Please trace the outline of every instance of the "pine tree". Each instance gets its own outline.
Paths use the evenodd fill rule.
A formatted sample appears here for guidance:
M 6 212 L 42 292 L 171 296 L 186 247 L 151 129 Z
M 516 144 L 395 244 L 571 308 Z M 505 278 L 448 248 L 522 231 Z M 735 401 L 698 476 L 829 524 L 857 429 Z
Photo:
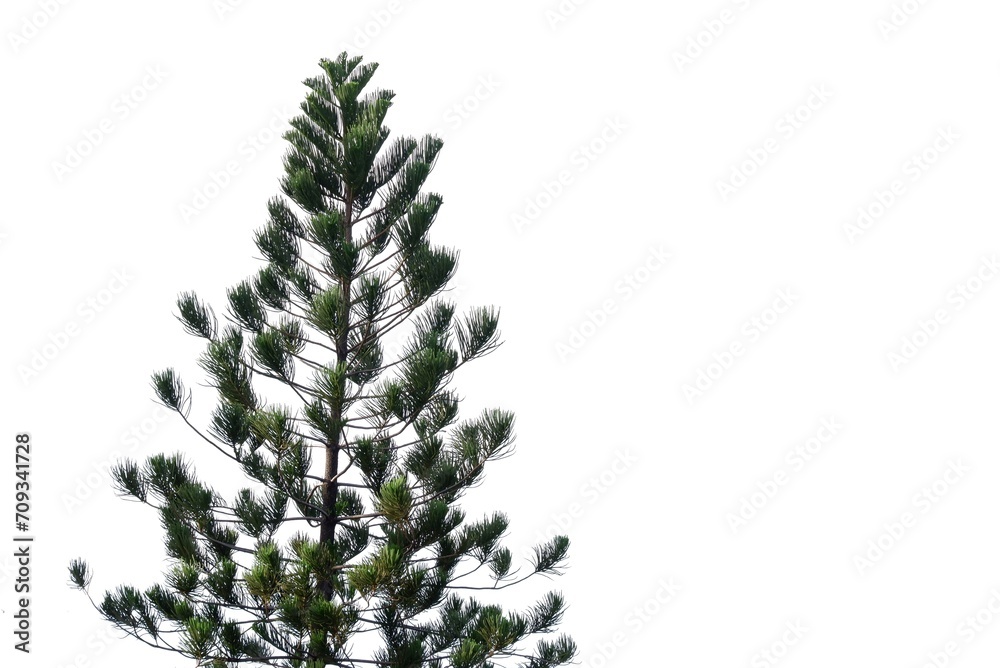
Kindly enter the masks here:
M 577 649 L 569 636 L 554 634 L 566 608 L 562 595 L 553 591 L 522 611 L 507 611 L 487 597 L 533 576 L 560 574 L 567 556 L 569 539 L 560 535 L 534 548 L 534 557 L 520 569 L 512 569 L 512 552 L 501 544 L 509 524 L 502 511 L 469 522 L 456 502 L 482 479 L 486 463 L 512 454 L 514 415 L 490 409 L 471 420 L 458 421 L 459 395 L 448 386 L 458 368 L 495 350 L 499 344 L 497 311 L 478 307 L 461 316 L 442 295 L 456 268 L 457 251 L 430 244 L 427 236 L 443 201 L 439 195 L 421 191 L 443 144 L 436 136 L 394 138 L 382 124 L 395 94 L 386 90 L 365 91 L 378 66 L 343 53 L 335 60 L 320 60 L 321 74 L 303 81 L 309 90 L 289 130 L 280 195 L 268 201 L 268 221 L 254 236 L 267 265 L 228 291 L 228 323 L 221 328 L 212 308 L 191 292 L 178 296 L 178 318 L 188 332 L 208 341 L 199 361 L 219 396 L 206 433 L 188 421 L 193 396 L 172 368 L 153 374 L 152 384 L 158 399 L 251 481 L 229 501 L 196 475 L 193 465 L 180 454 L 150 456 L 144 463 L 122 460 L 111 472 L 118 493 L 157 509 L 170 562 L 163 581 L 144 590 L 123 584 L 92 603 L 118 629 L 153 646 L 177 652 L 203 666 L 263 665 L 296 667 L 379 665 L 399 667 L 559 666 L 571 661 Z M 71 584 L 87 593 L 93 574 L 81 558 L 69 564 Z M 386 335 L 409 331 L 404 348 L 394 359 L 385 360 Z M 260 387 L 283 392 L 289 403 L 266 402 Z

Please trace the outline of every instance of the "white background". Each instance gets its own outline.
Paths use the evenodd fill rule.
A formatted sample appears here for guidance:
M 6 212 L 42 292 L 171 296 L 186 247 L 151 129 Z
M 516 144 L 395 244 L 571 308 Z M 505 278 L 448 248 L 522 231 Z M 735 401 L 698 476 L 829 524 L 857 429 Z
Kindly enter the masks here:
M 954 642 L 947 665 L 988 666 L 1000 655 L 1000 624 L 986 606 L 1000 607 L 999 456 L 996 425 L 1000 286 L 984 262 L 1000 251 L 996 191 L 1000 4 L 983 0 L 914 2 L 894 18 L 892 1 L 723 0 L 662 3 L 598 0 L 558 3 L 448 1 L 243 3 L 220 11 L 211 0 L 52 2 L 48 18 L 35 0 L 6 0 L 2 12 L 3 156 L 0 270 L 4 306 L 2 396 L 4 543 L 13 535 L 13 434 L 27 430 L 33 435 L 32 655 L 13 652 L 13 547 L 0 549 L 3 655 L 19 666 L 184 666 L 188 661 L 115 636 L 67 581 L 65 564 L 83 555 L 95 570 L 94 595 L 126 581 L 144 588 L 160 578 L 164 553 L 154 512 L 115 498 L 102 467 L 117 457 L 186 451 L 208 481 L 232 471 L 177 421 L 155 411 L 149 373 L 173 365 L 195 391 L 195 421 L 203 426 L 214 400 L 195 361 L 202 348 L 174 319 L 176 293 L 193 289 L 223 311 L 225 290 L 260 267 L 252 240 L 281 174 L 281 114 L 296 109 L 318 60 L 346 49 L 382 64 L 374 84 L 398 92 L 386 124 L 396 133 L 438 132 L 446 143 L 428 187 L 446 200 L 432 238 L 462 251 L 454 295 L 460 305 L 497 304 L 506 345 L 458 374 L 466 417 L 495 404 L 518 414 L 517 454 L 488 470 L 485 484 L 466 499 L 471 516 L 498 508 L 509 513 L 515 554 L 561 523 L 572 538 L 571 566 L 561 579 L 506 591 L 503 603 L 525 606 L 549 585 L 562 589 L 571 605 L 562 628 L 578 640 L 585 666 L 767 666 L 761 651 L 792 640 L 781 666 L 921 666 Z M 787 456 L 832 419 L 842 426 L 801 469 Z M 867 565 L 859 561 L 906 512 L 915 520 Z M 888 200 L 894 180 L 901 194 L 865 229 L 853 228 L 860 208 Z M 751 175 L 724 198 L 719 188 L 737 169 Z M 240 169 L 221 189 L 210 185 L 230 161 Z M 768 311 L 782 290 L 795 302 L 782 315 Z M 968 470 L 932 491 L 953 461 Z M 758 506 L 744 525 L 732 521 L 745 501 Z M 206 191 L 212 197 L 195 216 L 181 213 Z

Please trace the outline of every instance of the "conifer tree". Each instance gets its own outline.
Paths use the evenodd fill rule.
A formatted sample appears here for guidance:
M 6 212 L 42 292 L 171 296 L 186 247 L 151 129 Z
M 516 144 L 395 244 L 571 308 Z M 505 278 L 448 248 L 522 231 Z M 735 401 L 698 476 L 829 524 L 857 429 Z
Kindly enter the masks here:
M 309 90 L 289 130 L 280 195 L 269 201 L 267 221 L 254 237 L 266 263 L 258 273 L 229 289 L 225 324 L 194 292 L 178 296 L 178 318 L 188 332 L 207 341 L 199 362 L 219 396 L 206 431 L 189 422 L 192 394 L 172 368 L 152 374 L 155 395 L 249 483 L 229 500 L 197 476 L 193 464 L 180 454 L 156 454 L 142 463 L 123 459 L 111 472 L 118 493 L 157 509 L 169 563 L 162 582 L 143 589 L 123 584 L 91 602 L 116 628 L 154 647 L 175 651 L 204 667 L 255 665 L 318 668 L 322 666 L 471 667 L 513 665 L 540 668 L 570 663 L 577 649 L 570 637 L 555 633 L 566 603 L 555 591 L 519 611 L 505 611 L 494 593 L 534 576 L 560 574 L 567 556 L 568 538 L 560 535 L 534 548 L 534 558 L 515 569 L 511 551 L 501 544 L 509 524 L 502 511 L 473 521 L 466 518 L 457 501 L 481 480 L 487 463 L 512 454 L 514 416 L 497 409 L 459 421 L 459 396 L 449 385 L 457 369 L 499 346 L 497 311 L 478 307 L 461 316 L 443 294 L 456 268 L 458 252 L 431 244 L 428 235 L 443 199 L 421 190 L 443 144 L 436 136 L 391 138 L 383 122 L 395 94 L 387 90 L 366 90 L 378 66 L 344 54 L 320 62 L 321 74 L 303 81 Z M 81 558 L 68 565 L 72 584 L 88 594 L 93 573 Z M 406 344 L 394 359 L 386 359 L 386 336 L 407 333 Z M 265 400 L 264 389 L 281 395 L 283 401 Z

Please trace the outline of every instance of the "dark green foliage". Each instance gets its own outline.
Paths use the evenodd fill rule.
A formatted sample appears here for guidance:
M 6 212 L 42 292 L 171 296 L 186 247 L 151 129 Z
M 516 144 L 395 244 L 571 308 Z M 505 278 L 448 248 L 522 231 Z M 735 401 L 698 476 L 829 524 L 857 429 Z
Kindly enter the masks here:
M 567 557 L 569 539 L 560 535 L 537 547 L 529 571 L 520 575 L 504 542 L 509 519 L 500 511 L 469 522 L 456 502 L 482 479 L 486 465 L 512 453 L 514 415 L 496 408 L 459 422 L 459 395 L 448 386 L 461 366 L 499 346 L 498 312 L 490 307 L 462 313 L 440 296 L 457 269 L 458 251 L 431 244 L 429 233 L 443 203 L 439 195 L 421 191 L 443 144 L 436 136 L 392 138 L 383 123 L 394 97 L 391 91 L 368 89 L 377 66 L 345 55 L 319 62 L 323 73 L 304 82 L 309 91 L 288 132 L 280 196 L 267 201 L 267 218 L 253 237 L 266 265 L 227 291 L 227 323 L 220 329 L 212 308 L 187 291 L 177 298 L 178 318 L 189 333 L 207 341 L 199 361 L 218 397 L 206 433 L 187 422 L 192 396 L 172 368 L 153 374 L 152 384 L 160 403 L 179 413 L 211 451 L 248 479 L 229 499 L 198 478 L 191 463 L 179 454 L 155 454 L 144 462 L 122 461 L 110 474 L 118 493 L 157 509 L 169 561 L 162 581 L 142 590 L 123 585 L 107 593 L 96 607 L 111 624 L 151 645 L 177 652 L 203 666 L 261 665 L 306 668 L 367 662 L 396 667 L 483 668 L 510 664 L 538 668 L 568 664 L 577 650 L 568 636 L 547 639 L 562 619 L 566 602 L 555 592 L 518 612 L 464 594 L 478 590 L 484 598 L 536 574 L 558 575 Z M 70 583 L 86 591 L 93 575 L 78 558 L 69 565 Z M 387 337 L 405 334 L 400 354 L 390 357 Z M 266 391 L 281 386 L 282 402 L 266 400 Z
M 78 588 L 83 589 L 89 586 L 92 574 L 89 571 L 87 564 L 82 559 L 75 559 L 71 561 L 69 568 L 71 582 Z
M 173 369 L 167 369 L 160 372 L 154 373 L 152 377 L 152 383 L 158 397 L 164 405 L 176 411 L 186 414 L 187 404 L 187 397 L 185 389 L 180 379 L 176 377 Z
M 211 307 L 203 304 L 193 292 L 186 292 L 181 294 L 177 301 L 177 305 L 180 312 L 178 318 L 189 333 L 210 340 L 214 338 L 217 328 L 217 322 Z

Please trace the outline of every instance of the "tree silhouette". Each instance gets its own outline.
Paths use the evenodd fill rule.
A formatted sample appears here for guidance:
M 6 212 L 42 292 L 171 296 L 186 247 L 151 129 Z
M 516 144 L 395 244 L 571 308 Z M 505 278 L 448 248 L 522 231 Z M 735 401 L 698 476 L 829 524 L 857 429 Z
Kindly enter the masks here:
M 443 144 L 436 136 L 394 138 L 382 124 L 394 96 L 389 90 L 366 90 L 378 66 L 343 53 L 335 60 L 320 60 L 321 74 L 303 81 L 309 90 L 285 137 L 289 144 L 280 196 L 268 201 L 268 221 L 254 236 L 267 265 L 228 291 L 228 322 L 221 328 L 212 308 L 191 292 L 179 295 L 177 316 L 189 333 L 207 340 L 200 362 L 219 398 L 205 432 L 189 422 L 192 395 L 172 368 L 152 375 L 156 395 L 250 482 L 228 500 L 196 475 L 193 464 L 180 455 L 158 454 L 141 463 L 125 460 L 111 474 L 118 492 L 158 510 L 170 564 L 162 582 L 141 590 L 126 584 L 106 593 L 96 608 L 120 630 L 154 647 L 172 650 L 212 668 L 248 664 L 310 668 L 322 666 L 470 667 L 518 664 L 534 668 L 568 664 L 577 651 L 570 637 L 553 634 L 564 612 L 564 599 L 554 591 L 520 612 L 509 612 L 485 598 L 532 576 L 561 573 L 570 541 L 563 535 L 537 546 L 525 572 L 512 569 L 512 553 L 500 543 L 509 525 L 502 511 L 468 522 L 457 501 L 482 479 L 486 463 L 512 454 L 514 416 L 498 408 L 458 422 L 459 397 L 449 386 L 456 370 L 499 346 L 497 311 L 478 307 L 461 316 L 442 295 L 455 270 L 458 252 L 429 243 L 428 234 L 442 204 L 440 195 L 420 192 Z M 93 574 L 82 559 L 70 563 L 71 583 L 87 592 Z M 406 343 L 395 359 L 384 359 L 386 335 L 406 332 Z M 265 401 L 262 386 L 280 393 L 287 403 Z

